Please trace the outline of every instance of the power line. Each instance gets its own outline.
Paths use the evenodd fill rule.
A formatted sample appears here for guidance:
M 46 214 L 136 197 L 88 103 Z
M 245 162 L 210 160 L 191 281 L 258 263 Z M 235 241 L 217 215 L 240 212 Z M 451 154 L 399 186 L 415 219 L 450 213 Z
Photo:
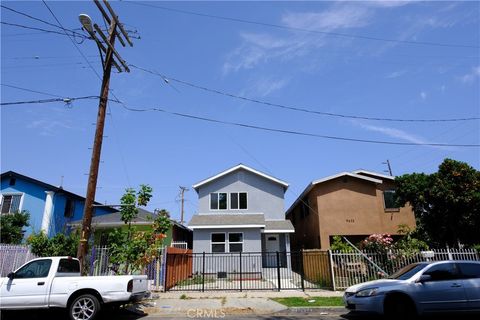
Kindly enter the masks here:
M 16 65 L 5 66 L 1 68 L 4 69 L 21 69 L 27 68 L 48 67 L 53 67 L 60 66 L 58 67 L 71 66 L 86 66 L 85 62 L 66 62 L 64 63 L 58 63 L 42 64 L 24 65 L 26 64 Z M 90 63 L 98 63 L 100 62 L 94 61 L 90 61 Z
M 457 44 L 433 42 L 392 39 L 388 38 L 343 33 L 331 32 L 287 26 L 268 23 L 237 18 L 208 14 L 185 10 L 171 8 L 152 4 L 129 1 L 123 1 L 125 2 L 137 5 L 150 7 L 173 12 L 221 20 L 263 26 L 280 29 L 291 30 L 330 36 L 350 38 L 366 40 L 387 42 L 394 43 L 399 43 L 413 45 L 422 45 L 431 46 L 448 47 L 471 48 L 478 49 L 480 46 L 476 45 L 471 45 Z
M 45 92 L 27 88 L 12 85 L 1 83 L 0 85 L 11 88 L 28 92 L 36 93 L 45 95 L 60 98 L 58 99 L 46 99 L 42 100 L 22 101 L 4 103 L 5 105 L 10 104 L 8 105 L 21 104 L 42 103 L 57 102 L 61 101 L 66 102 L 65 100 L 70 100 L 70 101 L 86 99 L 97 99 L 101 97 L 95 95 L 78 97 L 72 98 L 55 94 Z M 108 99 L 109 102 L 122 103 L 121 101 L 114 99 Z
M 34 60 L 53 59 L 67 59 L 78 58 L 78 56 L 41 56 L 37 55 L 39 56 L 29 56 L 9 57 L 2 57 L 2 60 Z M 88 55 L 88 57 L 96 58 L 100 57 L 97 55 Z
M 52 10 L 50 8 L 46 2 L 44 1 L 46 0 L 42 0 L 43 3 L 57 22 L 64 32 L 68 37 L 71 41 L 77 50 L 81 55 L 98 78 L 98 79 L 102 80 L 102 79 L 98 73 L 94 68 L 85 55 L 78 46 L 78 44 L 74 41 L 70 35 L 68 35 L 67 31 L 63 26 Z
M 19 90 L 27 91 L 28 92 L 37 93 L 49 96 L 63 98 L 63 96 L 58 95 L 44 92 L 27 88 L 20 87 L 3 83 L 1 83 L 1 86 L 3 86 L 16 89 Z
M 44 20 L 19 11 L 11 8 L 4 5 L 0 5 L 3 8 L 11 11 L 18 14 L 29 18 L 33 20 L 41 22 L 50 26 L 56 27 L 57 28 L 62 29 L 64 28 L 59 26 Z M 66 29 L 74 35 L 76 35 L 87 38 L 86 37 L 86 36 L 82 34 L 70 29 Z
M 326 139 L 345 141 L 366 143 L 394 145 L 411 146 L 420 146 L 467 147 L 480 147 L 480 144 L 457 144 L 435 143 L 424 143 L 402 142 L 398 142 L 377 140 L 361 139 L 328 135 L 324 135 L 312 133 L 265 127 L 243 123 L 226 121 L 187 114 L 177 112 L 167 111 L 167 110 L 155 107 L 147 108 L 134 108 L 126 106 L 123 102 L 121 105 L 127 110 L 135 112 L 144 112 L 155 111 L 186 118 L 204 121 L 213 123 L 222 124 L 265 131 L 301 136 L 305 136 Z
M 395 118 L 373 117 L 326 112 L 283 104 L 273 103 L 234 94 L 206 87 L 182 80 L 166 76 L 155 71 L 150 70 L 130 64 L 129 66 L 137 69 L 160 77 L 169 85 L 169 81 L 174 81 L 178 83 L 208 92 L 233 98 L 251 102 L 276 108 L 319 115 L 325 116 L 363 120 L 399 122 L 448 122 L 469 121 L 480 120 L 480 117 L 452 118 L 454 119 L 403 119 Z
M 41 28 L 28 26 L 19 24 L 11 23 L 3 21 L 0 22 L 0 23 L 5 25 L 17 27 L 27 29 L 35 30 L 44 32 L 49 33 L 64 35 L 71 36 L 66 33 L 71 31 L 66 30 L 66 32 L 64 33 L 58 31 L 45 29 Z M 77 36 L 81 38 L 82 40 L 87 39 L 87 37 L 83 35 L 77 35 L 73 34 L 73 36 Z
M 86 96 L 82 97 L 64 98 L 57 98 L 38 100 L 23 101 L 7 102 L 1 102 L 0 105 L 3 106 L 15 105 L 30 104 L 39 104 L 57 102 L 63 102 L 68 104 L 76 100 L 93 99 L 97 99 L 100 97 L 98 96 Z

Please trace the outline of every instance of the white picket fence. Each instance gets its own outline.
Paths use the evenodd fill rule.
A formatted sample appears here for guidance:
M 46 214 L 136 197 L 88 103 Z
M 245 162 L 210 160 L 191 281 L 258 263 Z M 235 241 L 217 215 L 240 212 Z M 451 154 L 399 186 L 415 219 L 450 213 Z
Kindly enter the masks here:
M 423 251 L 408 255 L 404 255 L 401 251 L 390 251 L 386 254 L 375 252 L 364 251 L 360 252 L 347 252 L 331 251 L 331 261 L 334 284 L 334 289 L 344 289 L 350 286 L 366 281 L 382 278 L 391 274 L 409 264 L 418 262 L 429 261 L 452 260 L 480 260 L 480 255 L 475 249 L 435 249 L 428 251 Z
M 37 257 L 37 256 L 30 252 L 29 246 L 4 244 L 0 244 L 0 277 L 5 277 L 9 273 L 15 270 L 22 265 L 28 261 Z

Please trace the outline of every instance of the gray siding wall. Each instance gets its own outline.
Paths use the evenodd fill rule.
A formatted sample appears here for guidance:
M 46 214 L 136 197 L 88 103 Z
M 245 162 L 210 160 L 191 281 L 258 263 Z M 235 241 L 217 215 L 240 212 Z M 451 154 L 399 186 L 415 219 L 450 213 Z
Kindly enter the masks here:
M 226 238 L 228 241 L 228 232 L 243 232 L 243 252 L 261 252 L 261 235 L 260 228 L 247 228 L 243 229 L 237 228 L 232 229 L 198 229 L 194 230 L 193 235 L 193 252 L 196 253 L 203 253 L 201 252 L 211 253 L 211 233 L 217 233 L 226 232 Z
M 281 220 L 285 219 L 284 211 L 284 187 L 272 181 L 242 169 L 239 169 L 227 175 L 217 179 L 199 188 L 199 214 L 244 213 L 265 213 L 265 220 Z M 214 192 L 247 192 L 248 202 L 248 210 L 210 210 L 210 193 Z M 228 199 L 228 208 L 230 208 L 230 199 Z

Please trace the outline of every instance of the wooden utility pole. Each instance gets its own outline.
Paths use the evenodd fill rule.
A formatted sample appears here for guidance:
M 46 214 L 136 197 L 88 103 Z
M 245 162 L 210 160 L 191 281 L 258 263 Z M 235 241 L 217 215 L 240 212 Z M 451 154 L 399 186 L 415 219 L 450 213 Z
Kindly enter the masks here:
M 180 223 L 183 224 L 184 224 L 184 195 L 185 191 L 188 191 L 189 189 L 185 187 L 181 186 L 180 185 L 181 197 L 181 218 Z
M 105 53 L 105 57 L 103 65 L 103 73 L 96 127 L 92 152 L 86 197 L 84 207 L 81 236 L 77 252 L 77 256 L 80 261 L 82 270 L 82 274 L 86 274 L 86 258 L 88 251 L 88 242 L 91 232 L 91 223 L 93 215 L 93 206 L 95 198 L 102 145 L 106 111 L 109 93 L 109 87 L 112 65 L 115 65 L 118 70 L 118 65 L 114 60 L 114 54 L 125 69 L 129 73 L 129 69 L 114 48 L 115 39 L 118 34 L 120 40 L 121 39 L 116 27 L 119 27 L 127 41 L 131 44 L 130 39 L 119 22 L 117 17 L 106 0 L 104 0 L 104 4 L 112 16 L 110 19 L 97 0 L 93 0 L 102 13 L 106 20 L 110 22 L 108 39 L 103 33 L 96 24 L 94 26 L 97 32 L 102 38 L 103 42 L 98 39 L 92 27 L 90 17 L 81 14 L 80 19 L 85 29 L 95 41 L 99 47 L 100 51 Z M 103 47 L 104 42 L 108 47 Z

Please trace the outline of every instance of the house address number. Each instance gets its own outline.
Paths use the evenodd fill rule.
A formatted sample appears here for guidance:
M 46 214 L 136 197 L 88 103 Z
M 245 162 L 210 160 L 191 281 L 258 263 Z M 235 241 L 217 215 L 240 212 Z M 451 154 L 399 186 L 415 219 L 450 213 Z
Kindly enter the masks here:
M 346 222 L 349 223 L 354 223 L 355 221 L 355 219 L 346 219 Z

